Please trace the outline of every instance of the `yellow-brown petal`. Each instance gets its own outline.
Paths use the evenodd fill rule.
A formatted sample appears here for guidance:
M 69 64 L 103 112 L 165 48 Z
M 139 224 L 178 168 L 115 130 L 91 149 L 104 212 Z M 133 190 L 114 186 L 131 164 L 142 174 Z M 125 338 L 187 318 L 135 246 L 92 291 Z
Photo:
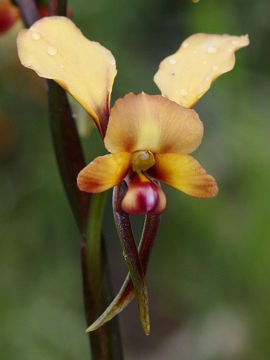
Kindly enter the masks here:
M 98 157 L 83 169 L 82 169 L 78 175 L 77 181 L 79 189 L 83 191 L 91 193 L 95 193 L 102 192 L 113 187 L 121 182 L 126 175 L 129 167 L 131 155 L 129 153 L 121 152 L 123 153 L 110 154 Z
M 189 153 L 193 151 L 200 145 L 203 134 L 203 126 L 197 114 L 194 110 L 184 108 L 160 95 L 149 95 L 142 93 L 137 95 L 130 93 L 123 98 L 117 100 L 111 111 L 109 122 L 104 142 L 108 151 L 112 153 L 123 151 L 132 152 L 141 150 L 150 151 L 154 153 L 165 153 L 169 152 L 178 153 Z
M 21 63 L 26 67 L 34 70 L 39 76 L 54 80 L 62 86 L 85 108 L 95 121 L 100 130 L 101 128 L 100 122 L 104 121 L 108 118 L 110 97 L 113 83 L 116 73 L 116 67 L 114 58 L 110 51 L 96 42 L 88 40 L 75 25 L 72 21 L 65 17 L 59 17 L 47 17 L 38 21 L 28 30 L 23 30 L 19 33 L 17 41 L 18 52 Z
M 205 169 L 192 156 L 175 154 L 159 154 L 155 156 L 156 163 L 153 168 L 149 169 L 148 173 L 156 179 L 181 191 L 189 195 L 199 198 L 208 198 L 215 197 L 219 191 L 215 180 L 212 176 L 208 175 Z
M 222 35 L 218 35 L 199 33 L 191 36 L 184 41 L 178 51 L 163 60 L 160 64 L 159 69 L 154 77 L 154 81 L 161 91 L 162 95 L 170 99 L 187 108 L 192 107 L 203 95 L 210 87 L 213 81 L 223 74 L 233 69 L 235 62 L 235 51 L 249 44 L 249 40 L 248 35 L 238 36 Z

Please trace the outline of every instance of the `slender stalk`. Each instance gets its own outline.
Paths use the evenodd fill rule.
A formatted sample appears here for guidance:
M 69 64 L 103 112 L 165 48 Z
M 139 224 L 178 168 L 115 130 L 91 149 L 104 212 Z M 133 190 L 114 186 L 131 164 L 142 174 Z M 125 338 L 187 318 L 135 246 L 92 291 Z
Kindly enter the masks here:
M 69 202 L 81 233 L 83 242 L 86 241 L 86 237 L 88 226 L 88 210 L 90 197 L 77 189 L 76 178 L 78 173 L 85 165 L 83 154 L 78 134 L 67 98 L 65 93 L 54 81 L 48 81 L 48 88 L 51 131 L 58 165 Z M 121 342 L 117 320 L 102 329 L 102 334 L 106 335 L 105 339 L 92 334 L 89 337 L 93 354 L 91 358 L 100 360 L 107 359 L 119 360 L 123 359 Z M 103 306 L 107 306 L 113 298 L 109 275 L 109 270 L 107 264 L 107 256 L 104 241 L 102 243 L 102 249 L 100 252 L 101 225 L 102 219 L 100 216 L 102 205 L 98 211 L 94 211 L 96 218 L 90 222 L 93 228 L 90 237 L 94 243 L 95 238 L 99 244 L 91 249 L 98 250 L 97 257 L 101 255 L 102 267 L 102 272 L 100 276 L 101 282 L 104 289 L 102 293 Z M 92 292 L 89 279 L 94 279 L 95 274 L 90 271 L 92 269 L 89 264 L 86 245 L 82 244 L 82 261 L 85 309 L 88 325 L 98 314 L 97 309 L 94 313 L 93 305 L 96 301 L 96 294 Z M 16 0 L 27 28 L 30 27 L 35 21 L 39 19 L 39 13 L 34 0 Z M 66 15 L 67 0 L 52 0 L 50 4 L 51 15 Z M 90 259 L 95 256 L 91 252 Z M 95 265 L 100 264 L 100 258 Z M 102 355 L 107 353 L 106 357 Z M 103 352 L 99 352 L 101 348 Z
M 142 326 L 146 335 L 149 335 L 150 331 L 150 325 L 148 303 L 148 294 L 145 280 L 145 276 L 134 238 L 128 214 L 124 213 L 121 207 L 122 200 L 126 192 L 127 187 L 124 181 L 113 189 L 113 207 L 115 222 L 119 237 L 121 247 L 127 264 L 134 289 Z
M 81 233 L 85 239 L 86 236 L 89 204 L 90 198 L 88 194 L 79 191 L 77 184 L 77 174 L 85 165 L 84 158 L 79 138 L 69 104 L 65 93 L 58 84 L 49 80 L 48 82 L 49 116 L 52 137 L 56 156 L 63 184 L 75 218 Z
M 23 19 L 25 24 L 29 27 L 36 21 L 40 18 L 40 16 L 36 5 L 34 0 L 16 0 L 18 6 L 19 6 L 21 13 L 21 15 Z
M 116 296 L 105 310 L 88 329 L 88 331 L 93 331 L 104 325 L 105 323 L 114 321 L 113 318 L 118 314 L 133 300 L 135 295 L 133 286 L 130 274 L 128 274 L 121 288 Z M 144 227 L 142 235 L 139 246 L 139 255 L 143 268 L 144 273 L 146 274 L 150 256 L 157 234 L 161 218 L 161 215 L 147 215 L 145 220 Z
M 102 193 L 93 195 L 92 200 L 91 208 L 88 225 L 87 244 L 87 258 L 89 270 L 89 279 L 93 290 L 97 296 L 101 289 L 101 236 L 102 224 L 104 209 L 107 197 L 107 191 Z
M 88 327 L 98 315 L 104 306 L 105 305 L 104 294 L 102 267 L 101 259 L 102 241 L 102 237 L 101 233 L 102 229 L 102 222 L 107 193 L 102 193 L 93 196 L 91 203 L 90 214 L 87 238 L 87 243 L 82 248 L 82 265 L 84 284 L 84 291 L 85 309 L 87 321 Z M 110 346 L 109 334 L 114 330 L 105 325 L 96 332 L 91 334 L 90 339 L 93 360 L 121 359 L 118 354 L 115 358 L 115 349 Z
M 109 270 L 107 266 L 103 268 L 107 270 L 106 277 L 103 270 L 101 274 L 101 260 L 104 266 L 107 260 L 104 239 L 102 248 L 101 245 L 102 234 L 101 236 L 103 214 L 106 198 L 106 194 L 102 194 L 94 196 L 91 202 L 88 221 L 86 221 L 86 211 L 88 212 L 86 201 L 86 196 L 89 201 L 89 195 L 79 191 L 77 187 L 76 180 L 78 172 L 85 166 L 83 156 L 79 156 L 73 164 L 73 171 L 75 168 L 75 183 L 72 187 L 76 200 L 72 206 L 74 214 L 80 229 L 82 236 L 85 237 L 85 230 L 87 229 L 86 245 L 82 246 L 81 256 L 83 280 L 83 288 L 86 320 L 88 327 L 98 315 L 104 306 L 108 304 L 112 297 L 112 289 L 110 285 Z M 89 335 L 89 339 L 91 348 L 91 359 L 96 360 L 105 360 L 109 359 L 118 360 L 122 360 L 122 349 L 119 330 L 116 320 L 111 326 L 104 327 L 97 332 Z M 57 10 L 57 15 L 66 15 L 67 0 L 52 0 L 50 10 Z M 65 92 L 56 84 L 50 81 L 49 91 L 57 90 L 58 97 Z M 80 142 L 78 141 L 72 153 L 77 154 L 82 153 Z M 76 127 L 71 126 L 73 135 L 78 136 Z M 74 180 L 73 174 L 63 182 L 68 184 L 70 180 Z M 67 161 L 65 162 L 69 166 L 71 162 Z M 81 211 L 78 213 L 77 204 Z M 53 112 L 57 114 L 57 109 Z M 73 198 L 71 193 L 70 200 Z M 103 288 L 106 287 L 106 292 Z

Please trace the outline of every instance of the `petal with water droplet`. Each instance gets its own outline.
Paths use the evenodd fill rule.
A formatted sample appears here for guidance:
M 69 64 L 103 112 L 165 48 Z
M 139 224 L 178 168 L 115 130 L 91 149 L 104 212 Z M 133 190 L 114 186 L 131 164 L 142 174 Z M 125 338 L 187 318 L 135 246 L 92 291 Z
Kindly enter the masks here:
M 72 21 L 65 17 L 47 17 L 38 21 L 28 30 L 22 30 L 19 34 L 17 42 L 19 57 L 23 65 L 32 69 L 40 76 L 49 79 L 53 79 L 63 87 L 82 105 L 95 121 L 100 130 L 104 134 L 109 113 L 109 108 L 110 96 L 114 79 L 116 74 L 116 69 L 115 60 L 111 52 L 96 42 L 91 41 L 84 37 L 80 30 L 76 27 Z
M 249 40 L 247 35 L 241 36 L 219 35 L 206 34 L 200 33 L 191 36 L 185 40 L 179 50 L 174 54 L 164 59 L 161 63 L 159 69 L 155 75 L 154 80 L 163 95 L 183 106 L 190 109 L 203 95 L 210 87 L 214 80 L 224 73 L 233 69 L 235 62 L 235 51 L 249 44 Z M 171 59 L 176 60 L 173 65 Z

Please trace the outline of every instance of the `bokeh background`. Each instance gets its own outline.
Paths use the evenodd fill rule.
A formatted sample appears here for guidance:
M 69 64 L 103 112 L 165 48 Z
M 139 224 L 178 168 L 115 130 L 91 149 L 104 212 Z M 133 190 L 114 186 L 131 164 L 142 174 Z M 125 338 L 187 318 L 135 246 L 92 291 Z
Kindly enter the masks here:
M 114 87 L 113 100 L 130 91 L 138 92 L 159 93 L 152 80 L 160 61 L 166 56 L 174 52 L 188 35 L 197 32 L 249 34 L 251 43 L 249 47 L 238 52 L 235 69 L 218 80 L 196 106 L 205 127 L 204 141 L 195 155 L 217 180 L 221 192 L 216 199 L 201 201 L 167 188 L 168 205 L 153 252 L 147 277 L 150 299 L 152 326 L 150 337 L 145 338 L 140 327 L 136 306 L 132 305 L 119 316 L 126 359 L 215 360 L 264 360 L 270 357 L 270 150 L 269 145 L 270 123 L 270 69 L 269 65 L 270 5 L 269 0 L 204 0 L 194 3 L 190 0 L 136 0 L 128 2 L 123 0 L 70 0 L 69 4 L 74 14 L 74 20 L 87 37 L 100 42 L 112 51 L 117 61 L 118 73 Z M 83 310 L 80 262 L 80 238 L 61 184 L 53 151 L 48 123 L 47 100 L 42 81 L 33 73 L 20 66 L 16 53 L 15 40 L 19 25 L 0 38 L 0 341 L 0 360 L 89 359 L 89 352 Z M 120 246 L 112 224 L 111 205 L 108 201 L 104 226 L 106 230 L 111 269 L 115 291 L 118 290 L 127 270 L 121 255 Z M 92 130 L 89 138 L 83 140 L 88 161 L 105 152 L 96 130 Z M 135 225 L 139 228 L 140 220 Z

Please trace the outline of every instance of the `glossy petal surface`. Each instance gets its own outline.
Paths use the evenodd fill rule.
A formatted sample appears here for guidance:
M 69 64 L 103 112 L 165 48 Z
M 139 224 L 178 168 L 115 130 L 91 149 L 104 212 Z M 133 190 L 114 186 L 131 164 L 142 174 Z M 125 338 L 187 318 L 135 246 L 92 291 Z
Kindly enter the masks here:
M 204 168 L 193 157 L 188 155 L 168 154 L 155 155 L 156 165 L 147 172 L 156 179 L 181 191 L 189 195 L 199 198 L 208 198 L 215 197 L 218 192 L 218 188 L 214 178 L 212 176 L 208 175 Z
M 153 79 L 161 91 L 162 95 L 170 99 L 187 108 L 192 107 L 210 87 L 214 80 L 223 74 L 233 69 L 235 62 L 235 51 L 249 44 L 249 40 L 247 35 L 242 36 L 216 35 L 200 33 L 191 36 L 184 41 L 178 51 L 165 59 L 160 64 L 159 69 Z
M 200 145 L 203 134 L 203 126 L 197 114 L 194 110 L 186 109 L 160 95 L 149 95 L 142 93 L 137 95 L 130 93 L 121 99 L 118 99 L 112 109 L 106 134 L 104 141 L 108 151 L 113 153 L 123 151 L 132 152 L 140 150 L 146 150 L 155 153 L 165 153 L 169 152 L 180 153 L 189 153 L 193 151 Z
M 118 153 L 116 154 L 110 154 L 103 156 L 98 157 L 83 169 L 79 173 L 77 181 L 79 189 L 86 192 L 93 193 L 101 192 L 111 188 L 116 185 L 120 183 L 124 177 L 125 177 L 129 167 L 131 155 L 128 153 Z
M 131 182 L 128 187 L 128 190 L 122 202 L 122 208 L 126 213 L 131 214 L 159 214 L 165 210 L 166 206 L 166 197 L 160 186 L 147 179 L 145 176 L 141 175 L 140 177 L 136 176 Z
M 110 96 L 114 79 L 116 74 L 116 69 L 115 60 L 110 51 L 96 42 L 91 41 L 84 37 L 81 32 L 72 21 L 65 17 L 47 17 L 38 21 L 28 30 L 22 30 L 19 34 L 17 42 L 19 58 L 24 66 L 34 70 L 39 76 L 54 80 L 62 86 L 86 109 L 96 122 L 99 128 L 101 123 L 107 119 L 109 112 L 109 108 Z

